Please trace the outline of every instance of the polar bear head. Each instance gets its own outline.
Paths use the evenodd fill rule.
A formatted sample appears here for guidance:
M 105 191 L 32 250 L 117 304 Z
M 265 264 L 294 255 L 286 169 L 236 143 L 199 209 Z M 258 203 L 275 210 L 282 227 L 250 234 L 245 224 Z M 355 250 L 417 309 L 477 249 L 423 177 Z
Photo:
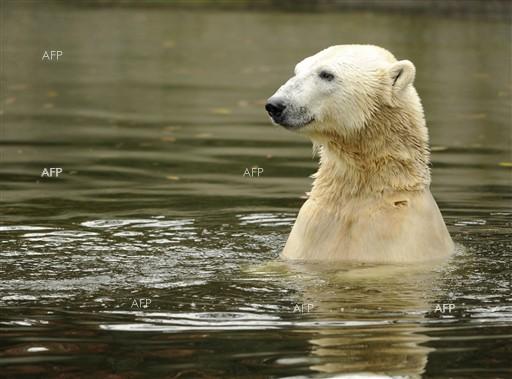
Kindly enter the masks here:
M 412 84 L 415 77 L 415 67 L 409 60 L 397 61 L 390 52 L 380 47 L 369 45 L 340 45 L 330 47 L 296 64 L 294 75 L 269 98 L 265 107 L 273 122 L 289 129 L 312 135 L 319 135 L 326 131 L 344 134 L 352 130 L 363 128 L 382 107 L 391 108 L 395 107 L 406 108 L 408 112 L 422 111 L 418 96 Z

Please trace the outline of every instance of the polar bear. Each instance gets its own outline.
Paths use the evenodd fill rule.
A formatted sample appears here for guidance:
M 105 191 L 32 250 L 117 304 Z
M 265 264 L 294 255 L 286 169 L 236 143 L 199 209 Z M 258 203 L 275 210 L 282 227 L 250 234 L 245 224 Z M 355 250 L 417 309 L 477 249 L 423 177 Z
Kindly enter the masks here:
M 454 245 L 435 201 L 429 189 L 430 182 L 428 134 L 421 103 L 413 84 L 415 73 L 415 66 L 408 60 L 397 60 L 389 51 L 373 45 L 341 45 L 330 47 L 297 63 L 294 75 L 268 99 L 265 107 L 274 123 L 309 137 L 320 156 L 320 167 L 313 176 L 314 182 L 307 200 L 301 208 L 281 256 L 286 259 L 388 263 L 416 262 L 448 257 L 454 250 Z

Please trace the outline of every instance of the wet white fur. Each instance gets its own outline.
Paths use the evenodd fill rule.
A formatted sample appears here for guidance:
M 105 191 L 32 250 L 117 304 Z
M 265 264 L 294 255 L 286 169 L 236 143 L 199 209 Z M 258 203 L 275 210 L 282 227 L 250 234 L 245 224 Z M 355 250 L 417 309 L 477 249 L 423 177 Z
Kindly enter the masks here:
M 301 109 L 294 121 L 299 122 L 314 117 L 313 122 L 297 130 L 310 138 L 320 153 L 320 164 L 308 199 L 302 207 L 281 256 L 288 259 L 315 260 L 343 260 L 387 263 L 425 261 L 449 256 L 453 251 L 453 243 L 429 187 L 430 183 L 428 135 L 420 100 L 414 87 L 415 67 L 409 60 L 398 61 L 386 50 L 372 45 L 343 45 L 331 47 L 305 59 L 296 66 L 295 75 L 276 92 L 275 96 L 285 99 L 291 109 Z M 321 80 L 319 73 L 326 70 L 336 75 L 333 81 Z

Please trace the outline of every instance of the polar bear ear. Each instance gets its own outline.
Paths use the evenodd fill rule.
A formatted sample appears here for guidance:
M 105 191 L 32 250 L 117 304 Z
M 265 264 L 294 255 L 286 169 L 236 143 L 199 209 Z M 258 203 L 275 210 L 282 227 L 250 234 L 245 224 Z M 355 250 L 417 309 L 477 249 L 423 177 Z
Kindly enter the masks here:
M 412 84 L 415 78 L 415 67 L 411 61 L 407 60 L 402 60 L 393 64 L 389 69 L 389 74 L 391 79 L 392 85 L 392 89 L 394 93 L 398 93 L 404 89 L 410 84 Z

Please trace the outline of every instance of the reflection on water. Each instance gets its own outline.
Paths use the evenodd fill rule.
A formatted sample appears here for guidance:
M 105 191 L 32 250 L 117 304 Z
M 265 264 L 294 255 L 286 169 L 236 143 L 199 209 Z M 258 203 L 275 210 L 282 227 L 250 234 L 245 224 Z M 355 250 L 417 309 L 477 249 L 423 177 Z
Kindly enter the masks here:
M 510 81 L 510 28 L 505 22 L 362 13 L 250 13 L 165 9 L 38 7 L 31 3 L 6 2 L 3 9 L 2 59 L 0 215 L 0 362 L 7 377 L 33 378 L 142 377 L 329 377 L 346 374 L 410 377 L 503 378 L 510 375 L 509 357 L 512 346 L 512 299 L 510 295 L 511 228 Z M 290 74 L 295 63 L 327 45 L 352 42 L 378 44 L 417 64 L 417 87 L 424 103 L 433 147 L 433 191 L 460 251 L 447 263 L 431 267 L 346 265 L 328 266 L 284 263 L 276 260 L 310 184 L 315 165 L 307 140 L 269 125 L 262 108 L 264 101 Z M 40 53 L 49 47 L 64 50 L 62 62 L 41 64 Z M 65 173 L 57 179 L 39 177 L 44 167 L 62 167 Z M 244 169 L 258 166 L 265 170 L 260 178 L 243 177 Z M 441 304 L 455 304 L 452 313 L 435 311 Z

